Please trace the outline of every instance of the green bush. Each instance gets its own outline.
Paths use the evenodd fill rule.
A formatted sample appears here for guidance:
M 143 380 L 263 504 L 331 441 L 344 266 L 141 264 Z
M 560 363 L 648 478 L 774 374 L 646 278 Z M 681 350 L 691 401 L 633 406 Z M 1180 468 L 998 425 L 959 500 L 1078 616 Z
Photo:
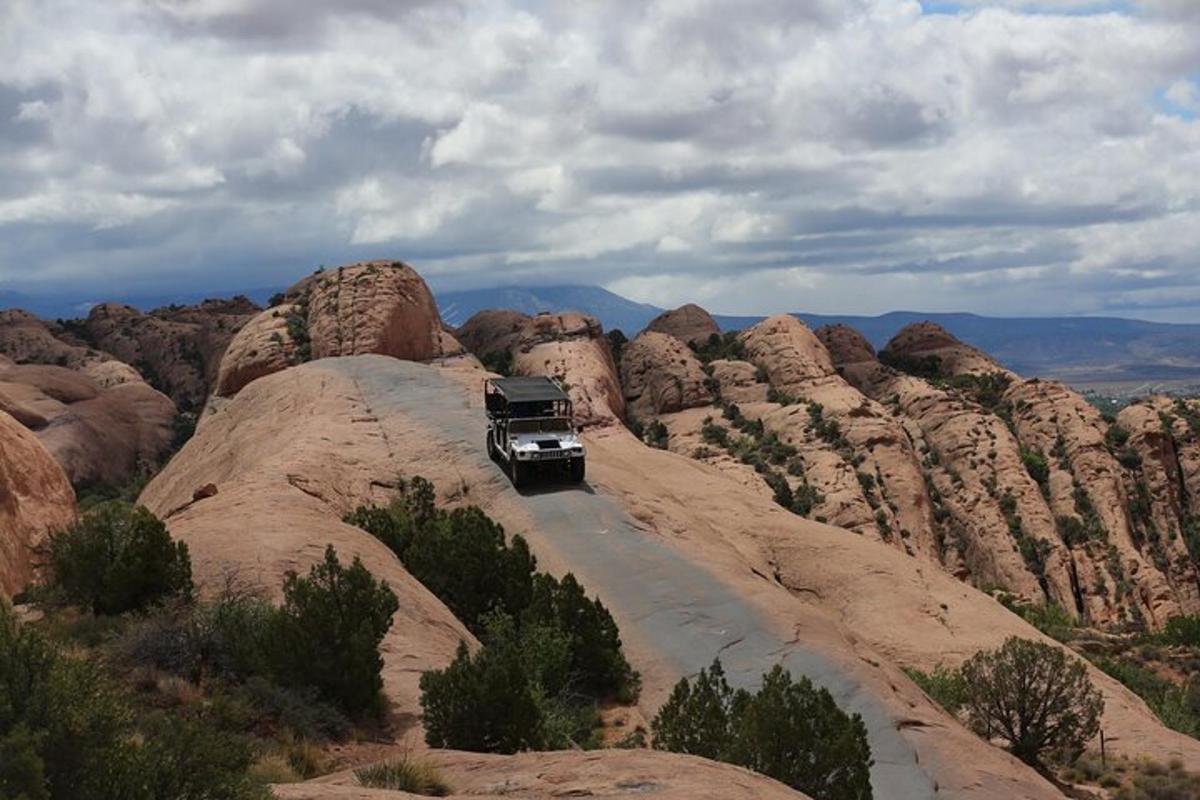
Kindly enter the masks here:
M 1040 485 L 1044 487 L 1048 484 L 1049 476 L 1049 465 L 1046 459 L 1041 453 L 1027 449 L 1022 447 L 1020 451 L 1022 462 L 1030 476 Z
M 1192 693 L 1198 688 L 1196 684 L 1180 687 L 1165 679 L 1143 665 L 1125 659 L 1097 658 L 1094 663 L 1097 667 L 1120 682 L 1144 700 L 1150 708 L 1165 726 L 1195 738 L 1200 738 L 1200 710 L 1193 701 Z
M 58 588 L 69 601 L 87 608 L 97 615 L 110 615 L 143 608 L 171 597 L 190 598 L 192 590 L 190 561 L 186 544 L 173 542 L 165 526 L 147 510 L 122 501 L 101 503 L 70 528 L 51 535 L 47 546 L 52 586 Z
M 1011 636 L 998 650 L 978 652 L 962 666 L 961 673 L 967 687 L 965 706 L 971 728 L 986 738 L 999 737 L 1006 741 L 1014 755 L 1032 765 L 1039 765 L 1047 750 L 1078 754 L 1098 730 L 1104 703 L 1102 695 L 1092 686 L 1083 663 L 1069 656 L 1059 647 Z
M 437 769 L 432 765 L 406 757 L 401 758 L 366 767 L 356 770 L 354 774 L 360 785 L 364 787 L 404 792 L 426 796 L 442 797 L 449 794 L 449 788 Z
M 959 670 L 945 667 L 939 664 L 931 673 L 925 673 L 914 668 L 905 668 L 904 672 L 932 699 L 952 714 L 956 714 L 966 702 L 967 687 L 964 678 Z
M 825 689 L 816 689 L 805 676 L 795 683 L 788 672 L 777 666 L 764 676 L 762 687 L 755 694 L 744 690 L 733 691 L 726 681 L 719 660 L 708 670 L 702 670 L 694 683 L 682 679 L 652 722 L 655 749 L 686 753 L 740 765 L 772 777 L 819 800 L 859 800 L 872 797 L 869 774 L 872 762 L 864 724 L 858 715 L 848 716 L 837 707 L 831 695 Z
M 1164 643 L 1192 647 L 1200 647 L 1200 616 L 1193 615 L 1189 616 L 1181 616 L 1170 618 L 1157 638 Z
M 476 752 L 512 753 L 522 750 L 542 749 L 544 742 L 544 718 L 531 689 L 521 660 L 509 649 L 481 649 L 472 657 L 465 643 L 460 643 L 455 659 L 446 669 L 427 672 L 420 678 L 421 700 L 427 743 L 433 747 L 446 747 Z
M 392 617 L 399 607 L 398 600 L 386 582 L 378 583 L 357 557 L 349 568 L 341 566 L 333 547 L 326 548 L 324 561 L 312 567 L 307 577 L 301 578 L 294 572 L 287 572 L 283 586 L 284 602 L 280 613 L 274 655 L 280 680 L 286 685 L 313 687 L 321 696 L 353 714 L 377 708 L 382 688 L 380 643 L 392 624 Z
M 204 720 L 161 716 L 136 721 L 125 699 L 95 663 L 62 654 L 42 633 L 17 623 L 9 607 L 0 600 L 0 796 L 38 800 L 174 800 L 182 797 L 240 800 L 267 796 L 245 776 L 251 755 L 242 740 L 218 730 Z
M 400 497 L 387 510 L 362 508 L 345 518 L 376 536 L 395 551 L 411 574 L 432 591 L 478 637 L 487 633 L 488 621 L 496 611 L 514 620 L 518 626 L 543 625 L 554 627 L 566 634 L 571 644 L 573 690 L 594 698 L 636 696 L 638 678 L 623 655 L 616 624 L 599 599 L 589 599 L 575 578 L 568 574 L 561 581 L 537 570 L 537 563 L 523 537 L 516 535 L 507 544 L 503 528 L 475 506 L 447 511 L 435 508 L 433 485 L 419 477 L 403 485 Z

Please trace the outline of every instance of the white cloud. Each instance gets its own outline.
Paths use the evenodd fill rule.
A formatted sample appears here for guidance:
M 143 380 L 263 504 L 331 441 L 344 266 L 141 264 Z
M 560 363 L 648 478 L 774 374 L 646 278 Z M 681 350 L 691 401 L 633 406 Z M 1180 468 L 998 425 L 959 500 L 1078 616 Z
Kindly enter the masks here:
M 1180 298 L 1200 284 L 1193 230 L 1200 230 L 1200 95 L 1200 2 L 1144 0 L 1132 14 L 1125 4 L 1073 1 L 963 3 L 965 14 L 925 14 L 913 0 L 655 0 L 649 3 L 393 2 L 386 0 L 9 0 L 0 14 L 0 282 L 50 280 L 68 263 L 110 280 L 288 282 L 300 247 L 329 262 L 387 250 L 443 282 L 485 284 L 501 277 L 607 282 L 661 303 L 711 298 L 765 309 L 880 310 L 899 304 L 1010 313 L 1106 308 L 1175 287 Z M 247 276 L 246 263 L 267 265 L 262 275 Z M 103 242 L 78 230 L 106 230 Z

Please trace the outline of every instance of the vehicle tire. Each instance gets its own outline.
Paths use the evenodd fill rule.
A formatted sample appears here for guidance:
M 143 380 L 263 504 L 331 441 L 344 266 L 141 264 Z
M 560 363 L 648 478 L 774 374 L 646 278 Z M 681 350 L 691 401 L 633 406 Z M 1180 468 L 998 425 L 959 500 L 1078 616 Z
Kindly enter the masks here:
M 494 463 L 497 459 L 497 451 L 495 447 L 492 431 L 488 430 L 486 434 L 486 448 L 488 456 Z
M 585 475 L 585 459 L 584 457 L 570 459 L 569 474 L 569 478 L 572 483 L 579 483 L 583 482 Z
M 516 459 L 515 455 L 509 459 L 509 471 L 511 482 L 514 488 L 521 489 L 527 481 L 528 470 L 526 466 Z

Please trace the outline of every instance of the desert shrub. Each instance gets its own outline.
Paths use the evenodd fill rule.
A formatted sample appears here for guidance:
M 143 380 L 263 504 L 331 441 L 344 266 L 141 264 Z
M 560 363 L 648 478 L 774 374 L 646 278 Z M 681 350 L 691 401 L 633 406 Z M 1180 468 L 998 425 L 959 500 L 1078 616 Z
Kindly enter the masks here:
M 1188 687 L 1180 687 L 1161 677 L 1149 668 L 1127 659 L 1099 658 L 1094 662 L 1097 667 L 1120 682 L 1144 700 L 1163 724 L 1172 729 L 1193 737 L 1200 737 L 1200 709 L 1193 706 Z
M 1065 641 L 1070 638 L 1076 627 L 1076 622 L 1062 606 L 1056 603 L 1050 602 L 1045 604 L 1033 604 L 1017 606 L 1014 610 L 1025 620 L 1043 633 L 1059 641 Z
M 669 442 L 670 435 L 667 426 L 660 421 L 656 420 L 646 429 L 645 440 L 650 446 L 660 449 L 667 449 Z
M 537 571 L 537 563 L 523 537 L 516 535 L 507 544 L 503 528 L 475 506 L 447 511 L 435 508 L 433 486 L 419 477 L 404 485 L 399 499 L 385 510 L 360 508 L 346 519 L 380 538 L 398 554 L 408 571 L 441 599 L 475 635 L 486 635 L 488 622 L 496 611 L 512 619 L 520 627 L 543 624 L 564 632 L 570 642 L 572 689 L 594 698 L 615 696 L 620 699 L 636 696 L 638 679 L 622 653 L 618 629 L 609 612 L 598 599 L 589 599 L 577 580 L 569 574 L 560 580 Z
M 932 699 L 952 714 L 956 714 L 966 702 L 967 687 L 961 672 L 938 664 L 931 673 L 926 673 L 914 668 L 905 668 L 904 672 Z
M 353 732 L 353 726 L 347 717 L 334 706 L 319 699 L 312 690 L 292 689 L 278 685 L 261 676 L 254 676 L 238 689 L 237 696 L 243 698 L 256 710 L 259 717 L 266 717 L 300 737 L 315 741 L 326 740 L 343 741 L 349 738 Z
M 1170 618 L 1157 638 L 1164 643 L 1192 647 L 1200 647 L 1200 616 L 1191 615 Z
M 1006 741 L 1013 754 L 1027 763 L 1037 766 L 1048 751 L 1077 754 L 1097 732 L 1104 703 L 1102 695 L 1090 684 L 1084 664 L 1070 657 L 1062 649 L 1039 642 L 1010 637 L 998 650 L 977 653 L 963 665 L 961 672 L 967 687 L 965 706 L 971 728 L 986 738 L 998 737 Z
M 557 629 L 567 636 L 570 646 L 570 672 L 574 689 L 595 698 L 614 697 L 627 703 L 636 699 L 639 683 L 638 677 L 623 654 L 618 628 L 610 613 L 598 599 L 589 599 L 579 582 L 569 573 L 560 580 L 543 573 L 536 575 L 531 603 L 521 616 L 522 625 L 542 625 Z
M 378 647 L 392 623 L 392 616 L 399 608 L 398 600 L 386 582 L 378 583 L 357 557 L 348 568 L 341 566 L 333 547 L 328 545 L 323 562 L 312 567 L 307 577 L 300 577 L 294 571 L 286 574 L 283 587 L 284 602 L 278 619 L 274 655 L 280 680 L 287 685 L 312 686 L 321 696 L 353 714 L 371 710 L 378 703 L 382 686 L 381 674 L 383 663 Z
M 1049 465 L 1045 458 L 1041 453 L 1022 447 L 1020 453 L 1022 462 L 1029 475 L 1041 486 L 1046 486 L 1049 479 Z
M 896 353 L 885 349 L 879 352 L 878 356 L 880 361 L 884 364 L 905 373 L 929 380 L 939 378 L 941 374 L 941 358 L 935 355 L 921 356 L 914 356 Z
M 271 798 L 271 793 L 251 778 L 248 771 L 254 760 L 253 751 L 244 739 L 221 731 L 201 719 L 189 716 L 159 714 L 143 720 L 140 731 L 143 742 L 138 752 L 139 780 L 145 787 L 145 797 L 157 800 L 175 800 L 179 798 L 204 798 L 214 800 L 239 800 L 253 798 Z
M 1114 452 L 1126 446 L 1130 438 L 1130 433 L 1127 429 L 1116 423 L 1112 423 L 1106 432 L 1105 437 L 1106 445 Z
M 181 797 L 242 800 L 267 796 L 245 776 L 251 757 L 244 740 L 219 730 L 204 719 L 161 714 L 137 720 L 125 699 L 95 662 L 67 656 L 39 631 L 18 624 L 8 606 L 0 601 L 0 796 L 52 800 L 174 800 Z
M 825 497 L 814 487 L 806 481 L 792 491 L 792 510 L 799 515 L 807 517 L 815 506 L 825 502 Z
M 489 371 L 505 377 L 511 376 L 514 364 L 512 352 L 508 350 L 496 350 L 486 354 L 481 358 L 481 362 L 484 368 Z
M 356 770 L 354 774 L 360 785 L 364 787 L 406 792 L 418 795 L 440 797 L 449 795 L 449 787 L 437 769 L 430 764 L 406 756 Z
M 702 345 L 691 345 L 698 359 L 705 364 L 718 359 L 744 360 L 746 353 L 745 346 L 739 337 L 739 331 L 729 331 L 722 334 L 713 333 Z
M 681 680 L 652 722 L 655 749 L 687 753 L 744 766 L 780 781 L 819 800 L 859 799 L 872 797 L 869 774 L 872 762 L 865 728 L 859 715 L 847 716 L 836 705 L 828 691 L 815 688 L 806 677 L 794 682 L 789 673 L 778 666 L 764 676 L 762 686 L 756 693 L 730 689 L 718 660 L 707 671 L 702 669 L 694 684 L 687 679 Z
M 1126 446 L 1117 451 L 1116 456 L 1119 463 L 1127 469 L 1134 470 L 1139 469 L 1142 465 L 1142 458 L 1136 449 L 1130 446 Z
M 116 614 L 145 607 L 173 596 L 189 598 L 192 590 L 190 561 L 186 544 L 173 542 L 164 524 L 146 509 L 121 501 L 111 501 L 98 506 L 69 528 L 52 534 L 47 546 L 52 586 L 60 590 L 69 601 L 90 609 L 95 614 Z
M 618 328 L 614 328 L 605 334 L 607 340 L 613 357 L 614 362 L 619 369 L 623 356 L 623 351 L 629 340 L 622 330 Z
M 510 649 L 484 647 L 472 656 L 464 642 L 460 644 L 454 660 L 446 669 L 425 672 L 420 679 L 421 701 L 427 743 L 433 747 L 446 747 L 477 752 L 513 753 L 522 750 L 541 749 L 545 740 L 543 715 L 534 696 L 521 661 Z

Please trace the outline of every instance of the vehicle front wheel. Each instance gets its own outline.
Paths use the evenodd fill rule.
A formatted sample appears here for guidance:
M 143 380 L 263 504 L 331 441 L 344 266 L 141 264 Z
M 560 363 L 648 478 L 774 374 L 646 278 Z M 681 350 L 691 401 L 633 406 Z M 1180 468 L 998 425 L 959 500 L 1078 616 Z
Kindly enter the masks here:
M 569 478 L 572 483 L 580 483 L 584 480 L 585 474 L 585 458 L 571 458 L 569 469 Z
M 497 461 L 497 452 L 492 433 L 489 429 L 486 435 L 486 450 L 489 458 L 493 461 Z
M 512 484 L 514 488 L 519 489 L 527 483 L 528 467 L 513 456 L 509 461 L 509 471 Z

